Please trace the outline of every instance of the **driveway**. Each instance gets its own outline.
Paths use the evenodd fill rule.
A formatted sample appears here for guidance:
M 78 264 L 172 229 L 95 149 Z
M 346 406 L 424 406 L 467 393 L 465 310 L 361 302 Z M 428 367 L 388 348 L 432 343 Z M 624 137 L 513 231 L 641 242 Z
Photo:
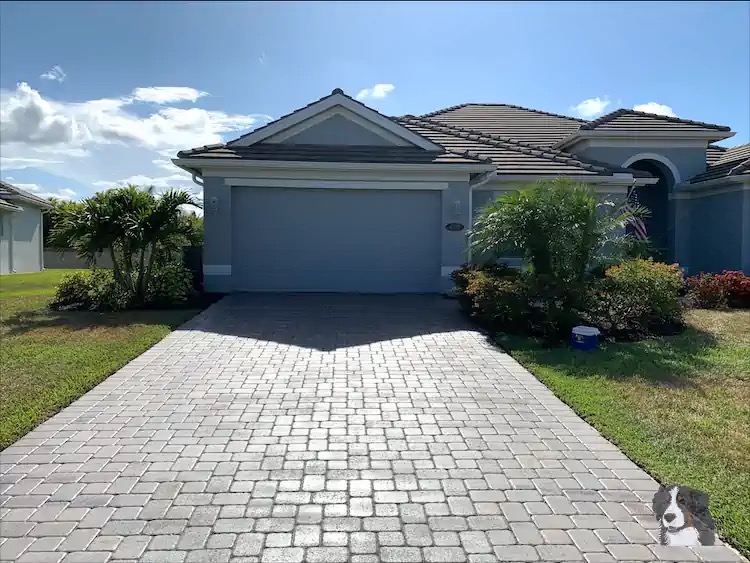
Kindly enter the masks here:
M 237 562 L 588 561 L 740 561 L 736 553 L 723 546 L 698 549 L 659 546 L 649 504 L 658 485 L 511 358 L 493 346 L 458 313 L 456 302 L 433 296 L 235 295 L 220 301 L 2 453 L 1 559 L 37 563 L 50 561 Z

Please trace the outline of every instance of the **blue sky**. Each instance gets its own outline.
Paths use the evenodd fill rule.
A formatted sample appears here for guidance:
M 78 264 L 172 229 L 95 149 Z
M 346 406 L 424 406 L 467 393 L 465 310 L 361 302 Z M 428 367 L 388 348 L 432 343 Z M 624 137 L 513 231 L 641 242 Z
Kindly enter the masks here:
M 732 126 L 737 133 L 726 145 L 745 143 L 750 137 L 750 2 L 610 3 L 446 3 L 290 3 L 194 2 L 44 3 L 0 2 L 0 96 L 2 177 L 36 192 L 78 198 L 119 182 L 151 183 L 159 187 L 198 188 L 168 161 L 177 150 L 233 138 L 339 88 L 386 114 L 422 113 L 464 102 L 501 102 L 591 118 L 617 108 L 643 106 L 682 117 Z

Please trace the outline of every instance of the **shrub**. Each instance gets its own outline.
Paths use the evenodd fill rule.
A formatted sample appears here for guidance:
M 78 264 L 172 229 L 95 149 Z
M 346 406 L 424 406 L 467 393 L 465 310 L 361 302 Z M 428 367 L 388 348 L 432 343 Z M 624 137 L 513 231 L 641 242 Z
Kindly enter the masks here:
M 719 274 L 698 274 L 687 279 L 688 295 L 691 301 L 696 307 L 713 309 L 729 307 L 742 308 L 750 307 L 750 278 L 739 271 L 724 271 Z
M 717 277 L 727 293 L 728 304 L 730 307 L 743 308 L 750 307 L 750 276 L 746 276 L 740 271 L 722 271 Z
M 155 267 L 149 282 L 146 303 L 140 303 L 135 297 L 134 291 L 127 286 L 117 282 L 112 270 L 99 268 L 69 274 L 63 278 L 57 288 L 54 300 L 50 306 L 54 309 L 66 308 L 109 311 L 117 311 L 140 306 L 173 306 L 186 302 L 192 290 L 192 275 L 180 262 L 170 262 Z
M 517 332 L 523 325 L 523 319 L 525 311 L 525 303 L 517 272 L 503 267 L 485 266 L 466 266 L 454 272 L 453 276 L 459 295 L 459 302 L 481 325 L 493 330 L 498 330 L 508 332 Z
M 586 292 L 585 287 L 580 284 L 567 284 L 552 276 L 544 276 L 527 273 L 521 277 L 521 287 L 527 306 L 525 333 L 541 337 L 549 342 L 558 342 L 568 338 L 571 328 L 581 322 L 581 311 L 585 304 Z
M 643 337 L 652 334 L 667 334 L 675 332 L 683 323 L 683 308 L 679 298 L 684 285 L 681 271 L 677 266 L 640 259 L 627 261 L 606 270 L 604 280 L 598 280 L 591 285 L 582 317 L 583 321 L 600 329 L 604 335 L 630 339 Z
M 133 296 L 131 291 L 122 288 L 115 280 L 111 270 L 100 268 L 93 269 L 69 274 L 63 278 L 57 288 L 54 300 L 50 306 L 54 309 L 67 308 L 97 310 L 120 310 L 128 308 L 132 304 Z
M 171 306 L 183 303 L 188 299 L 192 290 L 192 274 L 183 264 L 177 261 L 172 261 L 154 268 L 149 284 L 147 294 L 147 304 L 154 306 Z
M 685 281 L 688 288 L 688 297 L 691 305 L 698 308 L 713 309 L 722 309 L 728 306 L 727 294 L 724 287 L 714 274 L 700 274 L 691 276 Z
M 91 274 L 89 270 L 85 270 L 68 274 L 63 277 L 57 286 L 55 296 L 49 307 L 56 309 L 67 307 L 71 307 L 75 308 L 88 306 L 89 300 L 88 292 L 91 288 Z
M 101 268 L 94 268 L 89 271 L 90 275 L 90 288 L 88 294 L 88 298 L 87 308 L 91 310 L 103 310 L 118 311 L 126 309 L 132 306 L 135 295 L 133 291 L 117 283 L 112 270 Z

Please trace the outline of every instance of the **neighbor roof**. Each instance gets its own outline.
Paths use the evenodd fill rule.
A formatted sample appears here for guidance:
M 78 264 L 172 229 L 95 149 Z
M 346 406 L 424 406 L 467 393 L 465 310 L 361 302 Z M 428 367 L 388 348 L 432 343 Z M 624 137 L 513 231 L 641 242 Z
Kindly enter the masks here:
M 0 179 L 0 199 L 9 200 L 20 199 L 46 209 L 53 207 L 48 201 Z
M 645 132 L 650 131 L 672 131 L 676 130 L 707 131 L 713 131 L 730 132 L 730 128 L 725 126 L 667 116 L 647 113 L 629 109 L 619 109 L 580 126 L 580 130 L 612 130 Z
M 490 158 L 497 167 L 497 173 L 501 175 L 600 175 L 611 176 L 615 173 L 626 173 L 638 177 L 651 177 L 650 173 L 614 167 L 588 159 L 584 159 L 562 151 L 533 145 L 514 140 L 488 135 L 476 130 L 465 129 L 428 119 L 409 116 L 398 118 L 398 122 L 451 151 L 469 151 Z
M 23 209 L 22 208 L 13 204 L 8 201 L 5 200 L 0 197 L 0 210 L 16 211 L 20 211 Z
M 690 179 L 690 183 L 695 183 L 722 178 L 726 178 L 750 175 L 750 142 L 727 150 L 716 160 L 708 167 L 706 171 Z
M 422 118 L 466 129 L 479 130 L 486 134 L 493 135 L 541 146 L 550 146 L 578 130 L 586 121 L 584 120 L 509 104 L 490 104 L 470 103 L 450 107 L 420 116 Z
M 218 158 L 232 160 L 240 159 L 249 160 L 268 160 L 291 161 L 383 163 L 426 164 L 472 164 L 491 163 L 490 158 L 471 153 L 469 150 L 447 150 L 442 152 L 426 151 L 417 147 L 403 146 L 362 146 L 328 145 L 258 143 L 253 145 L 240 147 L 223 145 L 212 145 L 179 152 L 177 158 Z

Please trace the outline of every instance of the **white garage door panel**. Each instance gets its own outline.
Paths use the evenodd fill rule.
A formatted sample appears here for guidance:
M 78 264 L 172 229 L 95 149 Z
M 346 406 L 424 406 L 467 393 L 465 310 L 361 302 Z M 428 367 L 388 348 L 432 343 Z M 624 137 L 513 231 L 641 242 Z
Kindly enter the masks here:
M 401 292 L 430 292 L 439 291 L 441 194 L 437 191 L 299 189 L 234 187 L 232 195 L 233 223 L 233 284 L 238 290 L 258 291 Z

